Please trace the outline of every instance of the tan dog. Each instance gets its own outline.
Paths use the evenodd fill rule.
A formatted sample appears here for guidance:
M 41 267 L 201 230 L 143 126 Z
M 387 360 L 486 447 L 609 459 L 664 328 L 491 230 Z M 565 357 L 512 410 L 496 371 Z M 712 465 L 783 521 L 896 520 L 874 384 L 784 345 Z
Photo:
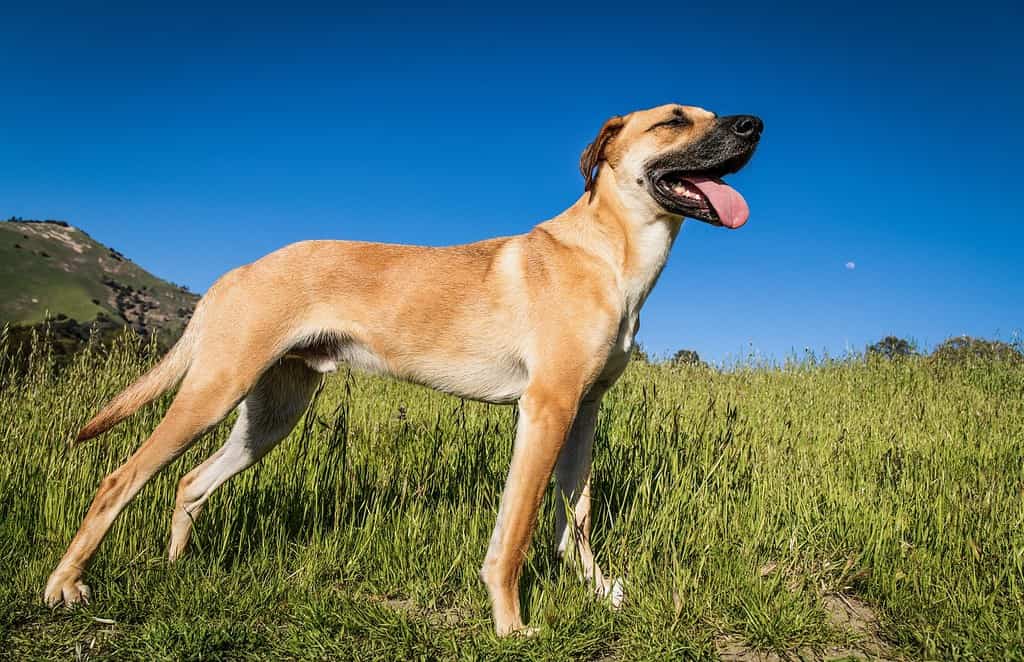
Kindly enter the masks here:
M 422 384 L 463 397 L 495 403 L 518 402 L 520 412 L 512 460 L 495 527 L 480 574 L 489 591 L 498 635 L 524 631 L 517 590 L 521 567 L 546 487 L 554 470 L 560 494 L 574 514 L 571 526 L 563 508 L 557 508 L 558 553 L 564 554 L 571 534 L 587 581 L 618 605 L 622 586 L 606 578 L 594 561 L 589 542 L 591 442 L 601 397 L 626 368 L 638 326 L 640 309 L 660 274 L 684 216 L 734 228 L 744 223 L 749 212 L 741 196 L 718 179 L 741 168 L 751 157 L 764 125 L 752 116 L 720 117 L 698 108 L 667 105 L 610 119 L 580 158 L 586 193 L 567 210 L 523 235 L 442 248 L 335 241 L 311 241 L 294 244 L 226 274 L 202 298 L 182 338 L 153 369 L 110 402 L 77 436 L 82 441 L 105 431 L 180 381 L 180 388 L 166 416 L 134 455 L 104 479 L 80 528 L 45 587 L 45 602 L 73 604 L 90 598 L 81 574 L 115 518 L 147 481 L 237 406 L 240 412 L 226 444 L 179 482 L 168 556 L 174 561 L 185 549 L 194 519 L 215 488 L 256 462 L 287 434 L 305 409 L 322 372 L 333 371 L 340 362 Z

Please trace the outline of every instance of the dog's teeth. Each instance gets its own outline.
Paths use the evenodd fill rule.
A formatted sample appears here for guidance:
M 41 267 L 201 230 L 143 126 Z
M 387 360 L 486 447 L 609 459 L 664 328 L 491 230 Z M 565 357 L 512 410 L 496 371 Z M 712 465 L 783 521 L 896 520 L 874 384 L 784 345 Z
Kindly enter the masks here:
M 682 197 L 693 200 L 700 200 L 700 196 L 683 183 L 679 182 L 672 185 L 672 189 L 675 194 Z

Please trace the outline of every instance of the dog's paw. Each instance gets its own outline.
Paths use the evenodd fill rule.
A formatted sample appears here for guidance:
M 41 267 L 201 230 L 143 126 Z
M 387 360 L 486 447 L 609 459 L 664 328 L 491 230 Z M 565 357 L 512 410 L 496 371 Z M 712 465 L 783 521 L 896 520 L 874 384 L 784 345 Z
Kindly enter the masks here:
M 611 604 L 614 609 L 621 609 L 625 597 L 625 592 L 622 578 L 616 578 L 612 581 L 608 596 Z
M 173 537 L 168 547 L 167 559 L 171 564 L 181 559 L 187 548 L 187 540 L 175 539 Z
M 602 598 L 608 600 L 609 605 L 616 610 L 620 609 L 623 603 L 625 596 L 624 583 L 621 578 L 615 578 L 613 579 L 604 579 L 598 591 L 598 595 Z
M 515 623 L 502 626 L 500 625 L 496 626 L 496 632 L 499 637 L 517 637 L 528 638 L 536 636 L 540 633 L 540 628 L 527 626 L 520 623 Z
M 520 626 L 519 628 L 511 630 L 506 634 L 513 637 L 528 638 L 537 637 L 541 632 L 540 628 L 531 626 Z
M 48 607 L 54 608 L 63 603 L 67 607 L 72 607 L 81 604 L 88 604 L 91 597 L 91 591 L 88 585 L 77 578 L 64 578 L 51 576 L 44 593 L 44 600 Z

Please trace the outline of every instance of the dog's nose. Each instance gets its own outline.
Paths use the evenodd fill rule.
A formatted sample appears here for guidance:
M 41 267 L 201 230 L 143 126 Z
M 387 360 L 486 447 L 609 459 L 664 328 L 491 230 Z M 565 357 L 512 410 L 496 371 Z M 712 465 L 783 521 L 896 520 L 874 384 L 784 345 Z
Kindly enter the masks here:
M 759 139 L 764 126 L 762 120 L 756 116 L 744 115 L 733 116 L 730 127 L 731 131 L 737 136 L 746 140 L 755 141 Z

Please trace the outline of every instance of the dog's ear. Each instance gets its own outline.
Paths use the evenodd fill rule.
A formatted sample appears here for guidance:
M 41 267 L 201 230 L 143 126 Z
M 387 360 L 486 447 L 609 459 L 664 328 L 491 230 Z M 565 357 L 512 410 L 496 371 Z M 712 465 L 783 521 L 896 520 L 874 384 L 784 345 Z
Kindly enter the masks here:
M 593 198 L 593 190 L 596 184 L 596 178 L 601 164 L 605 159 L 605 150 L 607 145 L 618 133 L 623 127 L 625 122 L 623 117 L 617 116 L 606 121 L 595 139 L 583 152 L 580 159 L 580 170 L 585 182 L 584 191 L 590 191 Z

